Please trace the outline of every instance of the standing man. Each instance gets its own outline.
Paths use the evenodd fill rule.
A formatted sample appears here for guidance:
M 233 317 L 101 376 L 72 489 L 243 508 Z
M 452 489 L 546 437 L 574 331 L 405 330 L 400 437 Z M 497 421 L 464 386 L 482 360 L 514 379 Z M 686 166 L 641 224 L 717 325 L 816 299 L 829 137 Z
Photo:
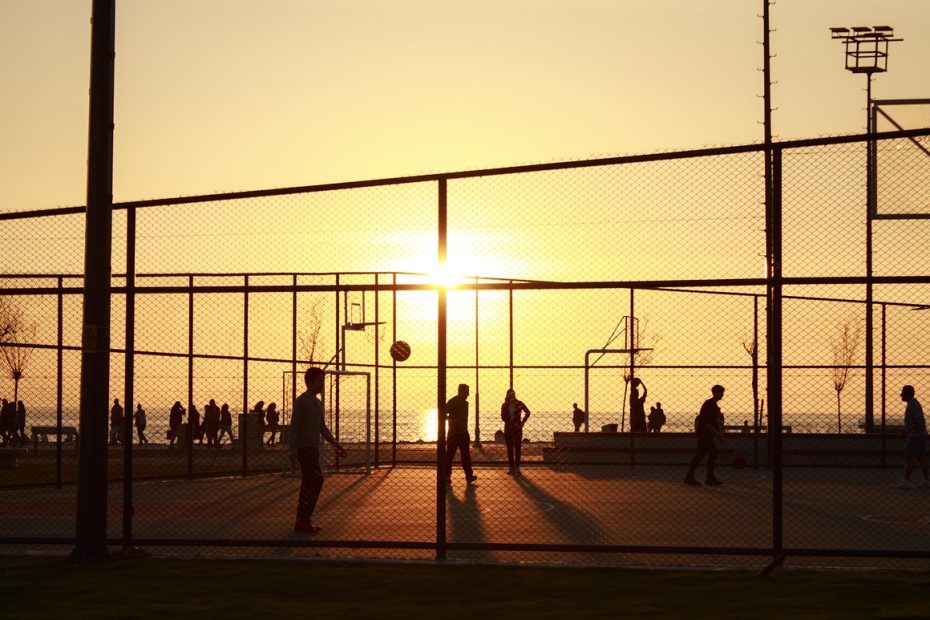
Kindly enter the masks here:
M 520 468 L 523 428 L 531 413 L 527 406 L 515 396 L 515 391 L 511 388 L 506 393 L 505 399 L 501 407 L 501 419 L 505 422 L 504 430 L 510 475 L 521 476 Z M 525 412 L 525 417 L 520 418 Z
M 122 407 L 119 402 L 119 399 L 114 399 L 114 403 L 110 412 L 110 443 L 113 445 L 118 445 L 123 439 L 123 422 L 124 412 Z
M 920 404 L 915 397 L 915 388 L 909 384 L 902 387 L 901 400 L 907 403 L 904 418 L 904 424 L 906 436 L 905 451 L 905 465 L 904 478 L 896 487 L 902 489 L 908 489 L 910 485 L 910 477 L 915 463 L 919 464 L 924 479 L 918 488 L 930 488 L 930 481 L 928 481 L 928 468 L 926 459 L 927 439 L 927 431 L 925 418 Z
M 346 451 L 335 439 L 325 424 L 323 403 L 318 396 L 323 392 L 325 373 L 321 368 L 311 367 L 305 372 L 305 383 L 308 389 L 295 398 L 288 441 L 289 455 L 299 462 L 302 474 L 295 527 L 295 532 L 316 533 L 322 528 L 313 524 L 311 519 L 324 482 L 320 461 L 320 441 L 321 437 L 334 446 L 337 454 L 341 457 L 346 457 Z
M 581 428 L 585 420 L 585 412 L 578 407 L 577 403 L 573 403 L 573 409 L 572 420 L 574 427 L 576 433 L 581 432 Z
M 467 398 L 470 392 L 469 386 L 465 384 L 458 384 L 458 394 L 446 402 L 445 417 L 448 422 L 448 428 L 446 456 L 446 483 L 451 483 L 452 466 L 456 450 L 460 451 L 462 467 L 468 483 L 472 483 L 478 479 L 473 470 L 470 455 L 470 437 L 468 429 L 468 403 Z
M 717 455 L 717 441 L 723 442 L 723 435 L 720 423 L 722 416 L 718 403 L 724 395 L 724 388 L 720 385 L 714 385 L 711 390 L 713 395 L 703 403 L 700 412 L 695 421 L 695 429 L 698 441 L 697 452 L 691 461 L 684 483 L 690 485 L 701 485 L 694 477 L 695 471 L 704 456 L 708 456 L 705 484 L 716 487 L 722 483 L 714 477 L 714 468 Z

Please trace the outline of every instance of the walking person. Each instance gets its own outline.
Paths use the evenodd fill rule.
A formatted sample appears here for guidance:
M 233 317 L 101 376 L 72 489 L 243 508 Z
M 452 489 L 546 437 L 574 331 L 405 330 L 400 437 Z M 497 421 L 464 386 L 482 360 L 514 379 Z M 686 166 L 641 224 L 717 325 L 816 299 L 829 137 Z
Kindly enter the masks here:
M 135 413 L 135 420 L 134 420 L 137 432 L 138 440 L 140 446 L 148 443 L 148 440 L 145 436 L 145 431 L 147 424 L 146 414 L 140 402 L 137 406 L 137 409 Z
M 573 403 L 573 411 L 572 420 L 576 434 L 581 431 L 581 427 L 585 420 L 585 412 L 579 408 L 577 403 Z
M 173 447 L 178 439 L 178 432 L 183 422 L 183 418 L 185 411 L 183 407 L 179 401 L 176 401 L 172 407 L 169 414 L 169 427 L 168 431 L 169 447 Z
M 119 399 L 114 399 L 114 403 L 110 411 L 110 441 L 111 445 L 119 445 L 124 438 L 123 436 L 124 412 L 123 407 L 119 404 Z
M 266 426 L 267 430 L 271 433 L 270 437 L 266 443 L 267 447 L 274 445 L 276 437 L 280 429 L 279 424 L 279 414 L 276 408 L 276 404 L 272 402 L 268 406 L 265 413 L 267 425 Z
M 472 483 L 477 480 L 472 467 L 470 452 L 470 437 L 468 429 L 468 403 L 467 398 L 470 392 L 468 384 L 459 384 L 457 395 L 447 401 L 444 415 L 448 423 L 448 432 L 446 440 L 446 482 L 451 483 L 452 466 L 456 451 L 460 452 L 461 463 L 467 482 Z
M 909 384 L 902 387 L 901 400 L 906 403 L 904 418 L 904 424 L 906 437 L 905 444 L 905 463 L 904 478 L 896 487 L 907 490 L 910 486 L 910 478 L 915 464 L 919 465 L 924 480 L 917 487 L 922 488 L 930 488 L 930 480 L 928 480 L 928 467 L 926 458 L 927 444 L 927 430 L 925 418 L 921 405 L 915 397 L 915 388 Z
M 715 385 L 711 388 L 712 396 L 703 403 L 700 412 L 695 420 L 695 428 L 698 443 L 697 451 L 690 464 L 684 483 L 690 485 L 701 485 L 694 477 L 696 469 L 703 458 L 707 456 L 707 468 L 705 480 L 705 485 L 716 486 L 722 484 L 714 475 L 714 469 L 717 456 L 717 441 L 723 442 L 723 435 L 720 423 L 722 416 L 718 403 L 723 398 L 724 388 L 720 385 Z
M 217 440 L 217 447 L 219 447 L 222 441 L 223 435 L 226 434 L 229 438 L 230 443 L 234 442 L 234 437 L 232 433 L 232 419 L 228 404 L 224 403 L 221 408 L 220 413 L 220 418 L 218 435 Z
M 319 532 L 321 528 L 312 522 L 312 516 L 322 488 L 324 480 L 320 460 L 320 441 L 321 437 L 334 446 L 337 454 L 341 457 L 347 456 L 346 451 L 336 440 L 325 424 L 323 403 L 318 396 L 322 394 L 326 374 L 321 368 L 311 367 L 306 371 L 304 379 L 307 389 L 295 399 L 288 441 L 289 455 L 297 460 L 301 468 L 301 485 L 298 499 L 295 532 L 312 533 Z
M 26 422 L 26 409 L 22 400 L 18 400 L 16 408 L 16 417 L 19 436 L 19 441 L 20 445 L 26 445 L 26 440 L 25 428 Z
M 507 392 L 501 407 L 501 418 L 504 422 L 504 430 L 509 469 L 508 474 L 516 476 L 521 476 L 520 468 L 523 428 L 531 413 L 527 406 L 516 397 L 515 391 L 511 388 Z

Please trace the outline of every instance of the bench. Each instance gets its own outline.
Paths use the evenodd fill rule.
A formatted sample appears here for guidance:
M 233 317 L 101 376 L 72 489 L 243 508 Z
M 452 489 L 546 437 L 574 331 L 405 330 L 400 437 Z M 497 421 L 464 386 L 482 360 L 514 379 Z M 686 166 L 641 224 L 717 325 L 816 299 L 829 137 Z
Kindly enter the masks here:
M 58 426 L 31 426 L 31 436 L 33 440 L 33 450 L 36 455 L 38 451 L 38 445 L 41 437 L 43 442 L 49 442 L 49 435 L 57 439 L 58 431 Z M 73 426 L 61 426 L 61 434 L 64 441 L 75 441 L 76 446 L 79 438 L 79 434 L 77 428 Z

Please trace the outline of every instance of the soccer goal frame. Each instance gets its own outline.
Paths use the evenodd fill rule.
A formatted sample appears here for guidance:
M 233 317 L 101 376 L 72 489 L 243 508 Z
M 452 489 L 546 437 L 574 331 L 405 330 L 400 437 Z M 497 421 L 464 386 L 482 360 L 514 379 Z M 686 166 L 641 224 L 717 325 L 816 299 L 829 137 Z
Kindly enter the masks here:
M 363 377 L 365 381 L 364 416 L 364 428 L 363 437 L 353 438 L 352 444 L 362 443 L 364 448 L 364 469 L 366 474 L 370 474 L 372 469 L 372 446 L 371 373 L 366 371 L 328 370 L 324 372 L 328 380 L 324 387 L 321 397 L 324 407 L 324 418 L 331 422 L 328 426 L 336 439 L 341 442 L 340 431 L 344 413 L 341 400 L 341 383 L 343 378 Z M 287 370 L 282 372 L 282 403 L 293 403 L 293 399 L 304 389 L 298 390 L 298 383 L 306 371 L 297 371 Z M 331 448 L 326 442 L 321 440 L 320 458 L 321 466 L 327 471 L 346 469 L 344 462 L 336 455 L 328 459 Z M 285 407 L 285 416 L 292 413 L 292 407 Z M 332 463 L 332 467 L 327 467 L 327 463 Z

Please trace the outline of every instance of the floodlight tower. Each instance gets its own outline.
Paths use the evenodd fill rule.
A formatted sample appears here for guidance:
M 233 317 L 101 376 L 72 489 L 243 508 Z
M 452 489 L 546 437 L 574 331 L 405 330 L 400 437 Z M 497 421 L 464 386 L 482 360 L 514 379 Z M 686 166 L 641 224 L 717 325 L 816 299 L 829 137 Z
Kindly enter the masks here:
M 866 74 L 867 121 L 866 133 L 871 134 L 875 128 L 871 92 L 872 74 L 887 72 L 889 43 L 903 40 L 895 37 L 891 26 L 858 26 L 849 28 L 843 27 L 830 27 L 831 39 L 843 41 L 845 53 L 845 68 L 853 74 Z M 872 220 L 877 210 L 875 171 L 875 143 L 867 140 L 866 177 L 866 300 L 865 420 L 866 432 L 872 432 L 874 424 L 874 396 L 873 377 L 874 355 L 873 330 L 873 303 Z
M 894 38 L 893 27 L 886 26 L 878 26 L 834 27 L 830 28 L 832 39 L 840 40 L 844 43 L 845 55 L 845 68 L 853 74 L 866 74 L 867 112 L 867 120 L 866 129 L 870 133 L 872 129 L 871 108 L 871 86 L 873 74 L 887 71 L 889 43 L 903 41 L 899 38 Z

